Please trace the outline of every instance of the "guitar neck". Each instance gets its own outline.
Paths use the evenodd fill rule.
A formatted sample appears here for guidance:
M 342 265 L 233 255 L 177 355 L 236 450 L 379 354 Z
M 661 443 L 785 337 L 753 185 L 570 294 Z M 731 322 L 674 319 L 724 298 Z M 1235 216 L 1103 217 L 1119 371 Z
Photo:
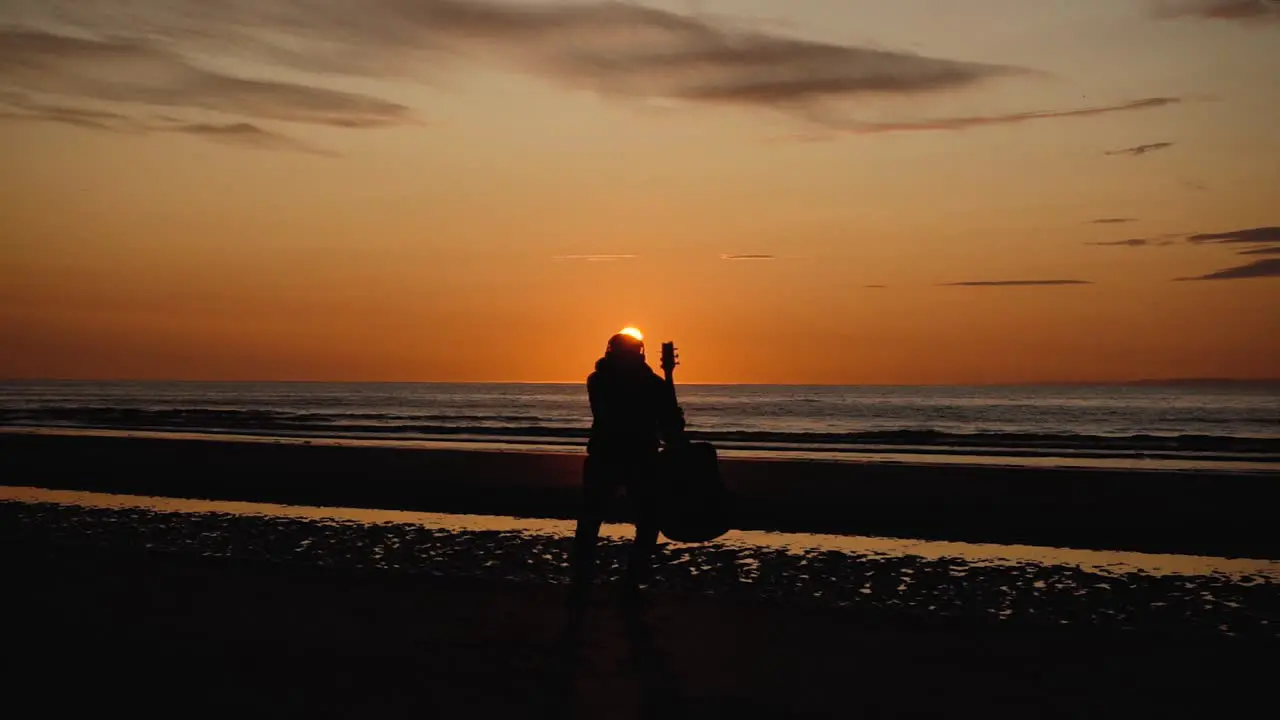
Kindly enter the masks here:
M 668 342 L 663 344 L 662 370 L 665 381 L 670 390 L 674 399 L 676 395 L 673 375 L 675 366 L 677 362 L 673 343 Z
M 674 406 L 676 416 L 673 420 L 674 432 L 676 436 L 683 437 L 685 429 L 684 411 L 680 408 L 674 382 L 674 370 L 679 362 L 675 347 L 673 342 L 664 342 L 662 349 L 662 360 L 661 365 L 665 382 L 671 396 L 671 401 Z

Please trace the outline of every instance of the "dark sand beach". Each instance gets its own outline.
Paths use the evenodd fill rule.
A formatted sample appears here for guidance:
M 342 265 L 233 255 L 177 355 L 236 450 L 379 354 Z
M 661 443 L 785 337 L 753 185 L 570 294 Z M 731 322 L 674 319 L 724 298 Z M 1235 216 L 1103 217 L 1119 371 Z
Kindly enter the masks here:
M 565 635 L 560 589 L 315 570 L 263 568 L 223 561 L 172 560 L 86 553 L 5 553 L 14 592 L 8 616 L 22 625 L 9 641 L 8 706 L 38 708 L 42 714 L 125 712 L 131 716 L 372 717 L 910 717 L 981 713 L 985 717 L 1194 717 L 1243 715 L 1253 702 L 1266 706 L 1274 648 L 1165 636 L 937 623 L 842 611 L 798 610 L 776 602 L 663 595 L 638 619 L 601 603 L 574 638 Z
M 624 610 L 609 583 L 601 584 L 581 625 L 568 622 L 564 586 L 535 559 L 556 560 L 565 543 L 530 544 L 507 533 L 435 533 L 347 523 L 303 523 L 233 515 L 187 515 L 6 502 L 0 504 L 9 603 L 9 704 L 37 707 L 45 714 L 126 712 L 133 716 L 224 716 L 395 717 L 908 717 L 963 713 L 995 717 L 1199 717 L 1239 712 L 1266 700 L 1275 637 L 1215 634 L 1173 615 L 1130 630 L 1109 622 L 1096 596 L 1071 606 L 1073 592 L 1046 593 L 1013 622 L 962 610 L 1019 581 L 1017 572 L 981 571 L 955 578 L 955 563 L 890 565 L 899 580 L 920 572 L 936 603 L 953 596 L 957 604 L 940 613 L 874 601 L 894 591 L 879 585 L 860 602 L 837 604 L 799 597 L 796 576 L 762 561 L 761 573 L 779 577 L 735 592 L 722 576 L 682 586 L 671 570 L 641 611 Z M 1123 594 L 1129 602 L 1163 604 L 1186 579 Z M 1270 604 L 1275 589 L 1254 580 L 1237 602 Z M 1046 569 L 1035 584 L 1052 587 L 1070 572 Z M 1195 596 L 1223 591 L 1195 586 L 1182 597 L 1195 613 Z M 616 562 L 625 546 L 613 541 L 604 553 Z
M 228 442 L 5 436 L 0 521 L 9 613 L 9 705 L 39 707 L 43 714 L 127 712 L 133 716 L 414 717 L 909 717 L 963 714 L 990 717 L 1194 717 L 1243 715 L 1270 701 L 1270 667 L 1279 647 L 1280 600 L 1273 562 L 1110 553 L 1046 554 L 1049 560 L 988 558 L 945 544 L 829 538 L 799 550 L 785 546 L 806 536 L 735 532 L 722 544 L 662 546 L 656 579 L 643 609 L 626 610 L 614 592 L 626 546 L 616 526 L 602 548 L 602 580 L 581 623 L 569 622 L 564 582 L 568 524 L 528 519 L 572 516 L 578 456 L 427 451 Z M 910 498 L 928 518 L 946 516 L 928 487 L 960 502 L 959 478 L 908 468 L 867 469 L 867 487 L 849 492 L 850 477 L 785 463 L 726 463 L 726 474 L 760 527 L 829 530 L 835 516 L 799 490 L 855 507 L 860 528 L 874 506 L 899 536 L 911 537 Z M 1036 523 L 1013 523 L 1018 511 L 1039 507 L 1046 525 L 1079 548 L 1124 540 L 1106 520 L 1139 502 L 1137 489 L 1084 498 L 1092 475 L 1072 484 L 1051 473 L 1009 471 L 988 481 L 1025 492 L 982 496 L 967 484 L 970 509 L 984 496 L 988 519 L 1011 518 L 984 532 L 976 522 L 945 525 L 935 534 L 973 540 L 1030 532 Z M 315 505 L 502 513 L 440 516 L 175 501 L 24 489 L 19 486 Z M 1235 498 L 1246 531 L 1225 536 L 1242 557 L 1266 557 L 1246 504 Z M 1070 513 L 1099 507 L 1101 533 L 1052 509 L 1054 495 Z M 1194 511 L 1192 496 L 1170 493 L 1160 504 L 1185 519 Z M 767 514 L 763 488 L 772 479 L 782 510 Z M 1168 526 L 1158 545 L 1177 553 L 1178 533 Z M 1214 546 L 1198 529 L 1180 541 Z M 1182 574 L 1151 569 L 1186 560 Z M 1205 491 L 1203 505 L 1228 501 Z M 1238 486 L 1265 494 L 1262 482 Z

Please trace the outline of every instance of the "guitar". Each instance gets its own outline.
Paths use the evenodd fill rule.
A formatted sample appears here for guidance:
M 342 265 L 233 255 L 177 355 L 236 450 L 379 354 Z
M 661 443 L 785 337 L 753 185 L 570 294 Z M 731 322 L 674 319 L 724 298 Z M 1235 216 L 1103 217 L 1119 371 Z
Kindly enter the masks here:
M 684 435 L 685 422 L 682 409 L 677 405 L 679 435 L 675 443 L 668 443 L 662 452 L 665 495 L 661 511 L 660 530 L 668 539 L 679 542 L 705 542 L 717 538 L 730 528 L 730 494 L 720 479 L 716 449 L 708 442 L 689 442 Z M 673 373 L 679 362 L 674 342 L 663 342 L 660 362 L 665 381 L 672 395 L 672 403 L 677 402 Z
M 661 351 L 661 359 L 660 363 L 664 376 L 665 380 L 674 393 L 674 387 L 673 372 L 676 366 L 679 365 L 678 355 L 673 341 L 662 342 Z
M 683 434 L 685 423 L 683 409 L 679 406 L 674 383 L 673 373 L 675 368 L 679 363 L 678 354 L 673 341 L 662 342 L 660 364 L 664 378 L 672 397 L 672 401 L 676 407 L 676 412 L 679 417 L 678 428 L 681 442 L 685 441 Z

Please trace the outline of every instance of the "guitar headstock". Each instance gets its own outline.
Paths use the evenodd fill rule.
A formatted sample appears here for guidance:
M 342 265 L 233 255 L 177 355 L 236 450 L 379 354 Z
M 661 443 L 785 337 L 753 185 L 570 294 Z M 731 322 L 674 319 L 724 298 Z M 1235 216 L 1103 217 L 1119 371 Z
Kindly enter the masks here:
M 679 364 L 678 357 L 674 342 L 669 341 L 663 343 L 661 347 L 661 357 L 660 364 L 665 375 L 669 378 L 675 367 Z

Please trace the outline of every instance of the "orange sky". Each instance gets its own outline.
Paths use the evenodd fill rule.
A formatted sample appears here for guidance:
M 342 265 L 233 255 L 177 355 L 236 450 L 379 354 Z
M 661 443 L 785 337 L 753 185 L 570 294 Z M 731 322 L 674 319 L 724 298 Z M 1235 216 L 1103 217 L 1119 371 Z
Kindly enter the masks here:
M 1179 1 L 838 0 L 609 4 L 422 0 L 413 16 L 387 0 L 368 0 L 359 24 L 315 0 L 231 3 L 215 11 L 194 0 L 162 0 L 125 14 L 111 0 L 49 12 L 47 2 L 0 0 L 0 367 L 0 377 L 580 381 L 612 332 L 628 324 L 680 345 L 684 382 L 959 383 L 1280 375 L 1280 133 L 1280 12 L 1264 2 Z M 1220 18 L 1226 4 L 1257 10 Z

